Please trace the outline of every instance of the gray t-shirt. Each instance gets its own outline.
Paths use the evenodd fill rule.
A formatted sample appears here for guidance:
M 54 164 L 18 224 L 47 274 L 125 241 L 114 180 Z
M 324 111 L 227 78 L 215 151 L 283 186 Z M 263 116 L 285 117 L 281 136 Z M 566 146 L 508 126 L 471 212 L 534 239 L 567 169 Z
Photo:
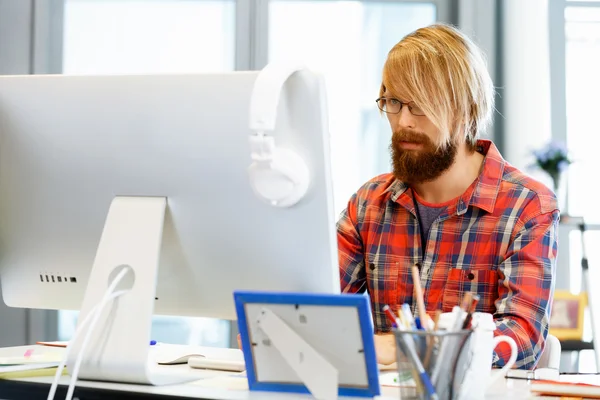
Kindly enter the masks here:
M 446 205 L 438 207 L 433 207 L 427 206 L 418 202 L 415 198 L 415 203 L 417 210 L 419 221 L 421 234 L 422 252 L 423 256 L 427 245 L 427 240 L 431 226 L 432 224 L 447 207 Z

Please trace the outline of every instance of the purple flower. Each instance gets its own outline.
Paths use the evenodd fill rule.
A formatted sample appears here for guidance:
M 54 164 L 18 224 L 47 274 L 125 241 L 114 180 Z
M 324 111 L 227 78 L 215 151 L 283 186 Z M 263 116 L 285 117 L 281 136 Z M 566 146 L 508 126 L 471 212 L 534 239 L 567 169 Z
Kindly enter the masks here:
M 569 166 L 569 162 L 565 160 L 560 160 L 557 165 L 559 173 L 560 172 L 564 172 L 567 168 Z
M 543 163 L 547 161 L 548 159 L 548 155 L 547 151 L 541 150 L 536 150 L 533 152 L 535 157 L 539 163 Z
M 558 178 L 561 173 L 565 171 L 572 161 L 569 158 L 567 149 L 564 143 L 556 141 L 554 141 L 547 144 L 540 149 L 533 150 L 532 153 L 535 159 L 535 165 L 550 175 L 550 176 Z
M 553 150 L 555 154 L 565 154 L 567 153 L 567 149 L 564 143 L 556 141 L 553 141 L 549 143 L 548 148 L 549 150 Z

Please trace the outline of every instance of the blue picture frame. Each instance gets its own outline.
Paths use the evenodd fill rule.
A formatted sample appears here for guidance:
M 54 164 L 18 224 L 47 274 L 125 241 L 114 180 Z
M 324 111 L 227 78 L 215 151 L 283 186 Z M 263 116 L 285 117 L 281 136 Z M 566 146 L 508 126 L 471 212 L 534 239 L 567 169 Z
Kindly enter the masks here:
M 371 397 L 380 395 L 379 374 L 374 345 L 374 331 L 369 299 L 367 296 L 352 294 L 327 294 L 268 292 L 247 291 L 234 291 L 235 306 L 238 319 L 238 326 L 242 341 L 242 348 L 244 356 L 249 389 L 264 391 L 302 393 L 310 393 L 304 384 L 284 384 L 258 381 L 254 365 L 253 353 L 250 342 L 245 305 L 249 303 L 273 304 L 339 306 L 356 308 L 358 313 L 364 352 L 368 382 L 368 387 L 339 387 L 338 396 Z

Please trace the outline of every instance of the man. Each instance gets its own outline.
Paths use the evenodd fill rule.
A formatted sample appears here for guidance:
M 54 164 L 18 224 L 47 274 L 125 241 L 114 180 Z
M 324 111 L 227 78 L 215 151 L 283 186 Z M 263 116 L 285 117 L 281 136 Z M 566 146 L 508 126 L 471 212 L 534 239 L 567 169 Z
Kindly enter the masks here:
M 493 86 L 480 50 L 463 34 L 451 26 L 433 25 L 408 34 L 390 51 L 384 67 L 378 106 L 388 119 L 392 130 L 391 153 L 393 172 L 376 177 L 364 184 L 351 198 L 338 223 L 338 243 L 342 292 L 350 293 L 369 292 L 376 332 L 377 360 L 385 365 L 394 361 L 394 337 L 388 333 L 391 327 L 382 309 L 387 303 L 395 313 L 404 302 L 415 308 L 414 287 L 410 269 L 418 263 L 426 310 L 429 314 L 438 309 L 448 313 L 470 291 L 481 296 L 476 310 L 493 314 L 497 327 L 495 335 L 508 335 L 516 341 L 519 352 L 515 367 L 530 369 L 535 366 L 544 347 L 554 286 L 553 277 L 556 262 L 559 213 L 555 196 L 551 191 L 506 162 L 492 142 L 479 139 L 480 134 L 490 122 L 493 109 Z M 506 342 L 496 348 L 494 367 L 501 367 L 507 362 L 511 352 Z

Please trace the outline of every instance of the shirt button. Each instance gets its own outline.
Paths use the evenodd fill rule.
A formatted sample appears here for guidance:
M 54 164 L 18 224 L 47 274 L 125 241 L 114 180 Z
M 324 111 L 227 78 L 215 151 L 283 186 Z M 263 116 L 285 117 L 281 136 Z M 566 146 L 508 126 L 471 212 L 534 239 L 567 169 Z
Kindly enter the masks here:
M 370 270 L 374 270 L 375 268 L 375 264 L 371 263 L 369 265 Z
M 476 277 L 475 276 L 472 272 L 469 272 L 468 276 L 467 274 L 467 278 L 470 280 L 472 280 Z

